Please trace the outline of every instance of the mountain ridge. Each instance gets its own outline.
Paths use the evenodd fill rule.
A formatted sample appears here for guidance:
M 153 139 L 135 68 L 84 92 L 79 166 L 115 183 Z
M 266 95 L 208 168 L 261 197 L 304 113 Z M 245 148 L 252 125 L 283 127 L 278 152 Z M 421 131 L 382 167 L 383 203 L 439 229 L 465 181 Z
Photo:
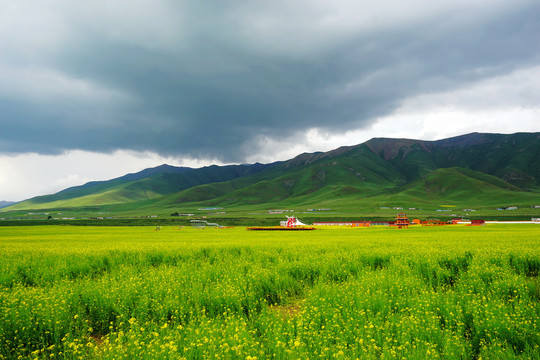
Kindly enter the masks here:
M 5 200 L 1 201 L 0 202 L 0 209 L 3 208 L 17 204 L 17 202 L 7 201 L 3 201 Z
M 493 134 L 485 133 L 472 133 L 449 138 L 432 141 L 409 139 L 374 138 L 358 145 L 344 146 L 325 152 L 304 153 L 285 161 L 280 161 L 268 164 L 248 164 L 219 166 L 215 165 L 199 168 L 176 167 L 165 164 L 106 181 L 92 182 L 63 190 L 55 194 L 32 198 L 4 209 L 8 210 L 124 204 L 148 201 L 171 207 L 186 203 L 217 204 L 258 204 L 303 201 L 324 197 L 329 201 L 332 196 L 349 196 L 351 200 L 393 194 L 397 191 L 443 169 L 462 169 L 443 172 L 457 181 L 476 186 L 480 183 L 490 184 L 497 183 L 496 189 L 489 187 L 494 191 L 510 195 L 540 190 L 540 133 Z M 460 188 L 461 195 L 467 193 Z M 440 191 L 441 196 L 449 196 Z M 446 181 L 439 177 L 438 182 Z

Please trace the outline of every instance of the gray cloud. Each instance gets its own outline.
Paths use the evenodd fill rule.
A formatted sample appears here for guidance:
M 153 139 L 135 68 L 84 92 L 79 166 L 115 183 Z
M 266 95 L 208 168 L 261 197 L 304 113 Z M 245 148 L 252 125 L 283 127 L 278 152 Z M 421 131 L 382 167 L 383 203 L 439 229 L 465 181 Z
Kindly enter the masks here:
M 13 9 L 8 15 L 30 24 L 36 17 L 41 28 L 27 29 L 6 38 L 6 32 L 18 29 L 13 21 L 0 28 L 0 52 L 7 55 L 0 57 L 0 152 L 24 152 L 57 153 L 69 149 L 109 152 L 118 149 L 147 150 L 166 155 L 183 154 L 195 157 L 215 157 L 224 161 L 243 161 L 249 154 L 251 141 L 261 135 L 275 139 L 300 138 L 305 130 L 313 128 L 336 132 L 367 127 L 378 117 L 390 113 L 409 97 L 466 87 L 476 81 L 501 75 L 520 68 L 537 65 L 540 58 L 540 5 L 532 1 L 441 2 L 435 7 L 432 2 L 412 1 L 408 7 L 383 1 L 378 6 L 344 2 L 340 7 L 334 2 L 180 2 L 151 2 L 151 6 L 136 2 L 115 2 L 112 9 L 94 3 L 75 8 L 72 2 L 47 4 L 49 11 L 23 14 Z

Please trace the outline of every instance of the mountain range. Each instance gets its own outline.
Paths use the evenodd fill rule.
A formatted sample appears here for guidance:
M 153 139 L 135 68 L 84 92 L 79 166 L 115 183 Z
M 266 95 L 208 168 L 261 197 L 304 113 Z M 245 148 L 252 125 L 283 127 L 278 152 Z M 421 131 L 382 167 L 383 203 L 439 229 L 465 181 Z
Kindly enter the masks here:
M 333 207 L 352 208 L 361 204 L 383 206 L 389 204 L 406 204 L 414 206 L 424 206 L 431 203 L 482 206 L 500 205 L 517 203 L 531 205 L 540 203 L 540 133 L 493 134 L 483 133 L 473 133 L 435 141 L 404 139 L 376 138 L 355 146 L 346 146 L 327 152 L 303 153 L 289 160 L 265 164 L 249 164 L 192 168 L 163 165 L 106 181 L 91 182 L 66 189 L 55 194 L 35 197 L 8 207 L 1 211 L 87 208 L 137 212 L 152 209 L 173 209 L 206 206 L 222 207 L 263 206 L 269 207 L 294 206 Z
M 10 206 L 16 204 L 16 202 L 4 201 L 0 201 L 0 208 L 2 208 Z

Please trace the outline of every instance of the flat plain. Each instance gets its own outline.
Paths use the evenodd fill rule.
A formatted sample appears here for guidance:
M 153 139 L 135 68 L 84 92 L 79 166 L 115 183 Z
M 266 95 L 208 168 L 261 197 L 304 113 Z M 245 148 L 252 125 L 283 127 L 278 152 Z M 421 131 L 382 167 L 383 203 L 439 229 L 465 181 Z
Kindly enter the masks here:
M 158 231 L 151 227 L 22 226 L 0 228 L 0 359 L 32 358 L 101 359 L 141 358 L 154 359 L 430 359 L 540 359 L 540 224 L 482 226 L 410 227 L 404 231 L 376 225 L 368 228 L 327 228 L 306 232 L 252 232 L 244 228 L 199 230 L 169 226 Z

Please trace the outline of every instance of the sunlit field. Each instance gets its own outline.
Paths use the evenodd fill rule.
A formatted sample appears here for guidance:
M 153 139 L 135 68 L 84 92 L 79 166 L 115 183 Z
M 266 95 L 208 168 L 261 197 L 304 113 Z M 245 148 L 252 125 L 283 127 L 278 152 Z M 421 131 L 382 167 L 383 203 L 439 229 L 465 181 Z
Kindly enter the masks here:
M 540 359 L 540 224 L 512 225 L 417 227 L 401 230 L 386 227 L 321 229 L 302 232 L 254 232 L 243 228 L 198 230 L 175 227 L 105 227 L 42 226 L 0 228 L 0 359 L 34 358 L 99 359 L 399 359 Z

